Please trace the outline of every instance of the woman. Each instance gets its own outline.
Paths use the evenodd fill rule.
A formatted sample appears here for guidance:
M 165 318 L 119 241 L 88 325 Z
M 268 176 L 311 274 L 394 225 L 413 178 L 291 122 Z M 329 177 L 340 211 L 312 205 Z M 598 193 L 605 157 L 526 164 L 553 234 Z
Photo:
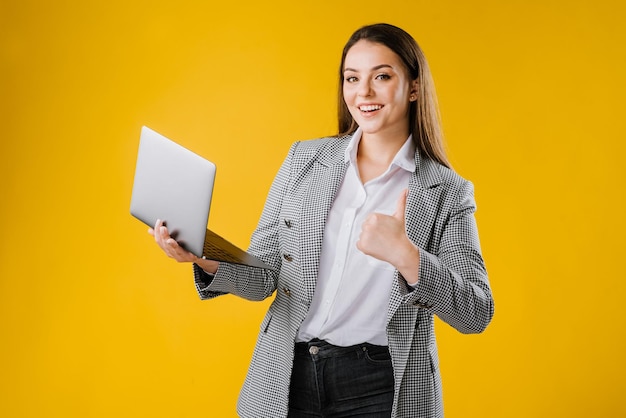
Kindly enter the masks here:
M 433 323 L 434 314 L 463 333 L 481 333 L 493 317 L 493 301 L 480 249 L 474 216 L 473 186 L 450 169 L 444 152 L 433 85 L 425 57 L 412 37 L 399 28 L 383 23 L 357 29 L 344 48 L 340 67 L 339 112 L 339 136 L 293 144 L 272 185 L 259 223 L 248 250 L 278 270 L 270 271 L 200 259 L 179 246 L 159 220 L 151 232 L 165 253 L 180 262 L 194 262 L 195 283 L 201 297 L 207 299 L 229 293 L 251 300 L 263 300 L 277 293 L 262 323 L 252 360 L 238 403 L 238 413 L 244 417 L 331 417 L 347 416 L 438 417 L 443 415 L 440 377 Z

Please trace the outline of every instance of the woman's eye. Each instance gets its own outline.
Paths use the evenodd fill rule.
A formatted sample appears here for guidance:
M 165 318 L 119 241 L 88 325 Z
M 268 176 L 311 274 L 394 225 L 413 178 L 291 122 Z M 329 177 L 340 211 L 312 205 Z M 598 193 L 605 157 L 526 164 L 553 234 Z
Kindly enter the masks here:
M 350 76 L 345 78 L 345 81 L 349 83 L 353 83 L 357 81 L 357 78 L 354 76 Z
M 386 74 L 382 73 L 384 74 L 380 74 L 376 76 L 376 79 L 383 80 L 387 80 L 391 78 L 390 75 Z

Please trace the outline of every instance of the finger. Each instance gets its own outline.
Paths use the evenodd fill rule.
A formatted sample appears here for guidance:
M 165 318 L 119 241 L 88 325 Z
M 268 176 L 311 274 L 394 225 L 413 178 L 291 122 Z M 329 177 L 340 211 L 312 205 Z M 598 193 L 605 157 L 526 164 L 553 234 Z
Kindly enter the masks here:
M 361 225 L 361 229 L 364 230 L 371 228 L 371 226 L 376 224 L 376 222 L 378 219 L 378 214 L 374 212 L 375 213 L 370 213 L 365 219 Z
M 405 217 L 406 203 L 407 201 L 408 189 L 404 189 L 400 195 L 400 196 L 397 202 L 396 212 L 392 215 L 396 218 L 404 222 Z
M 168 257 L 177 259 L 179 257 L 180 249 L 178 243 L 174 239 L 170 237 L 164 238 L 162 236 L 162 243 L 161 247 L 162 249 Z
M 173 258 L 175 258 L 179 251 L 179 247 L 177 242 L 173 239 L 172 238 L 168 238 L 164 240 L 165 250 L 168 255 Z
M 164 226 L 164 222 L 161 220 L 157 220 L 154 229 L 155 232 L 154 235 L 155 240 L 160 247 L 164 250 L 166 249 L 166 243 L 165 245 L 166 240 L 170 238 L 170 236 L 166 226 Z
M 198 257 L 184 249 L 177 241 L 172 238 L 167 238 L 166 244 L 168 247 L 168 253 L 171 257 L 180 262 L 187 262 L 191 261 L 192 262 L 197 261 Z
M 162 221 L 159 219 L 156 220 L 154 227 L 149 229 L 149 233 L 151 233 L 157 242 L 159 242 L 160 234 L 160 228 L 162 225 Z
M 360 238 L 356 243 L 356 247 L 359 251 L 364 252 L 363 243 L 362 245 L 362 241 Z

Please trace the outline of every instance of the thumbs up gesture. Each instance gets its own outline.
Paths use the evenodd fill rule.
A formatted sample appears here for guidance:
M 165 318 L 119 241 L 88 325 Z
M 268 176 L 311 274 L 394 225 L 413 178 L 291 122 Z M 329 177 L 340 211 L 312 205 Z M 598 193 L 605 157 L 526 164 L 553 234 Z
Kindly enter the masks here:
M 387 215 L 379 213 L 371 213 L 362 224 L 361 234 L 357 243 L 357 248 L 365 254 L 392 264 L 403 276 L 409 284 L 414 284 L 418 281 L 419 250 L 409 239 L 406 233 L 405 222 L 405 214 L 408 190 L 404 189 L 398 200 L 396 209 L 393 215 Z

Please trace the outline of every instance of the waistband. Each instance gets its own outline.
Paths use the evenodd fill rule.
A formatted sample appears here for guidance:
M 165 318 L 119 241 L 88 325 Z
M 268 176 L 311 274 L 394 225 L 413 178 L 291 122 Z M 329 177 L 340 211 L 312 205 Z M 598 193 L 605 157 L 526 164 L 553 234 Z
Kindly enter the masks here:
M 375 351 L 388 350 L 388 346 L 380 346 L 367 343 L 363 343 L 346 347 L 333 345 L 323 340 L 315 339 L 307 342 L 297 342 L 295 345 L 295 353 L 298 354 L 315 355 L 318 357 L 336 357 L 353 354 L 358 354 L 369 351 Z

